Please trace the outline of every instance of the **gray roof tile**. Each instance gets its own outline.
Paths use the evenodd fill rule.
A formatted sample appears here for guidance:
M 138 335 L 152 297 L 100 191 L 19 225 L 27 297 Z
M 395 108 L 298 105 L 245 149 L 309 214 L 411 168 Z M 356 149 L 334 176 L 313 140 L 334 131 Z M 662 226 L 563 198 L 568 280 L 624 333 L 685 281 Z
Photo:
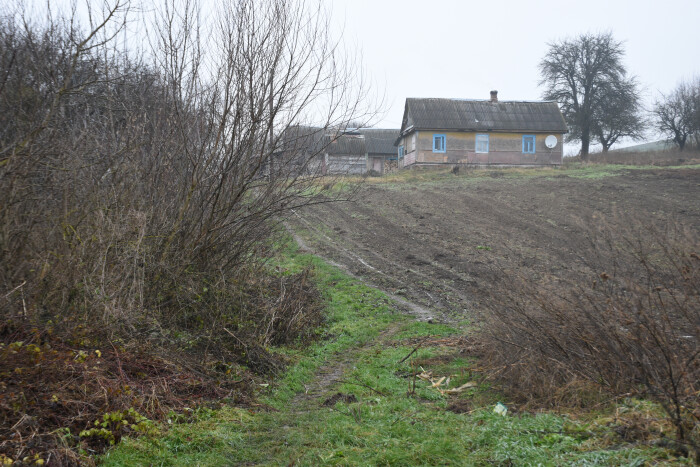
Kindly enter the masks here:
M 344 134 L 334 139 L 330 134 L 326 136 L 330 142 L 326 148 L 326 152 L 331 155 L 365 155 L 365 140 L 362 135 Z
M 366 151 L 370 154 L 377 154 L 396 155 L 396 147 L 394 146 L 394 142 L 399 136 L 399 129 L 378 129 L 370 128 L 368 129 L 361 129 L 357 131 L 365 136 Z
M 500 101 L 435 98 L 407 98 L 401 133 L 412 126 L 416 130 L 424 129 L 466 131 L 485 131 L 550 132 L 563 133 L 568 131 L 567 126 L 556 102 Z
M 399 129 L 380 129 L 368 128 L 346 130 L 342 133 L 332 128 L 321 128 L 309 126 L 298 125 L 287 128 L 282 135 L 282 144 L 286 151 L 305 151 L 309 153 L 326 152 L 331 155 L 356 155 L 375 154 L 392 155 L 396 154 L 394 142 L 399 135 Z

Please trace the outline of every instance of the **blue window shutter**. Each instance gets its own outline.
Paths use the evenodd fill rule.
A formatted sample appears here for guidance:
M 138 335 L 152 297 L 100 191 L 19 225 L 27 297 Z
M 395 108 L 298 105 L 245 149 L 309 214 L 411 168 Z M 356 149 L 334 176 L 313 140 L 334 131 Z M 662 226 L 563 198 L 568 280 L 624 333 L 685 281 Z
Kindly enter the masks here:
M 475 153 L 489 153 L 489 134 L 477 134 L 475 140 Z
M 446 152 L 446 135 L 442 134 L 434 134 L 433 137 L 433 152 L 439 153 L 443 153 Z

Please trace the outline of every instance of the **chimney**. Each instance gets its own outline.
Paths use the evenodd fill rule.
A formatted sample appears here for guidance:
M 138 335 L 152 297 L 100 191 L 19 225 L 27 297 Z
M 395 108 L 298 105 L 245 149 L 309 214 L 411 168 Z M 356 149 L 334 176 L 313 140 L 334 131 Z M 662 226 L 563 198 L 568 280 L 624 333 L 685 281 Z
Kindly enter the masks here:
M 497 90 L 494 90 L 490 91 L 490 100 L 493 104 L 494 103 L 498 102 L 498 98 L 497 96 L 498 92 Z

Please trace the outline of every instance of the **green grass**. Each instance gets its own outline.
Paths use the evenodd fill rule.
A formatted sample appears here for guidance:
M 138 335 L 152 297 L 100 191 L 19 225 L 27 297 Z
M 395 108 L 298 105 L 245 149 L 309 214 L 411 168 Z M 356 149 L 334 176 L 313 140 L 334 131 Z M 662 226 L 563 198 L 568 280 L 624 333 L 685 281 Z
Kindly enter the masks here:
M 561 415 L 542 413 L 501 416 L 493 413 L 493 405 L 504 397 L 482 382 L 456 397 L 445 396 L 418 378 L 414 394 L 408 394 L 412 371 L 421 366 L 436 376 L 450 376 L 450 387 L 456 387 L 479 377 L 470 368 L 473 364 L 472 358 L 458 353 L 456 348 L 442 347 L 420 348 L 408 361 L 397 363 L 414 348 L 406 340 L 426 336 L 445 337 L 458 335 L 464 331 L 448 326 L 414 321 L 396 312 L 385 295 L 351 278 L 313 256 L 300 254 L 290 247 L 276 266 L 293 271 L 312 264 L 316 270 L 316 280 L 326 299 L 328 318 L 323 340 L 304 350 L 280 349 L 294 361 L 288 371 L 260 394 L 260 406 L 248 408 L 231 407 L 213 411 L 201 411 L 194 423 L 164 424 L 161 436 L 125 440 L 100 459 L 106 465 L 221 465 L 250 464 L 273 465 L 567 465 L 641 465 L 647 462 L 663 460 L 667 455 L 664 451 L 647 447 L 609 446 L 610 428 L 594 422 L 577 422 Z M 326 393 L 315 398 L 295 397 L 305 391 L 322 365 L 332 368 L 343 363 L 343 371 L 336 382 L 328 385 Z M 355 395 L 357 403 L 338 402 L 332 408 L 320 405 L 327 396 L 338 392 Z M 454 399 L 470 406 L 469 413 L 456 414 L 445 409 Z
M 380 185 L 388 189 L 400 190 L 408 188 L 412 189 L 420 185 L 469 184 L 478 183 L 499 178 L 510 179 L 528 179 L 538 177 L 551 178 L 562 176 L 580 179 L 600 179 L 622 175 L 629 171 L 669 170 L 688 169 L 700 169 L 700 164 L 672 166 L 631 165 L 570 162 L 558 167 L 542 167 L 520 168 L 516 167 L 502 168 L 468 168 L 455 175 L 450 168 L 421 168 L 410 170 L 405 170 L 382 177 L 366 179 L 365 183 Z

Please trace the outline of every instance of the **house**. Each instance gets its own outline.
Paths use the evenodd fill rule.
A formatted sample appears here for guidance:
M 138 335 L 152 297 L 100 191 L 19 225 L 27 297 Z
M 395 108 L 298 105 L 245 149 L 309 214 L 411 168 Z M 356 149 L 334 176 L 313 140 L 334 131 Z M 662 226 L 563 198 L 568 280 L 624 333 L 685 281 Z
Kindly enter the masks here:
M 399 129 L 350 129 L 324 128 L 301 125 L 295 125 L 286 129 L 281 138 L 282 150 L 277 153 L 278 166 L 285 159 L 287 166 L 293 165 L 295 172 L 329 174 L 342 174 L 361 175 L 373 170 L 380 174 L 386 173 L 398 169 L 398 158 L 394 143 L 399 134 Z
M 334 173 L 363 174 L 373 171 L 378 174 L 384 174 L 398 169 L 398 159 L 396 148 L 394 144 L 399 134 L 399 130 L 395 129 L 356 128 L 358 129 L 347 129 L 341 133 L 329 135 L 330 141 L 325 152 L 325 173 L 330 174 Z
M 402 167 L 463 164 L 490 165 L 548 166 L 561 164 L 563 155 L 563 135 L 569 131 L 557 103 L 552 101 L 498 101 L 497 91 L 491 91 L 491 98 L 487 100 L 432 98 L 407 98 L 399 138 L 394 142 L 398 148 L 397 153 Z

